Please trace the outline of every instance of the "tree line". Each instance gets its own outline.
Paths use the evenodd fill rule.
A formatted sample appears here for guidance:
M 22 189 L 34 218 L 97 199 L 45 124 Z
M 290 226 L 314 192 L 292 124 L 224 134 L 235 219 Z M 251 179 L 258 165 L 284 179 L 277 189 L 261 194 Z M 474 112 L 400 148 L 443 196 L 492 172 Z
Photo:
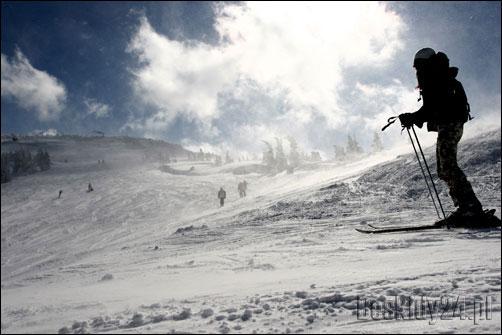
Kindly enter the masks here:
M 342 161 L 356 159 L 364 154 L 363 150 L 359 144 L 355 136 L 348 134 L 347 138 L 347 142 L 345 146 L 341 145 L 334 145 L 335 160 Z M 383 146 L 380 138 L 377 132 L 374 132 L 373 141 L 371 147 L 371 151 L 374 153 L 379 152 L 383 150 Z
M 40 171 L 44 171 L 50 169 L 51 165 L 50 155 L 47 151 L 39 149 L 34 156 L 28 149 L 21 149 L 15 151 L 1 154 L 1 183 L 6 183 L 16 176 L 30 174 Z
M 264 141 L 265 146 L 265 150 L 263 151 L 262 162 L 266 166 L 268 171 L 272 173 L 278 173 L 286 170 L 288 173 L 292 173 L 303 161 L 321 161 L 320 153 L 316 151 L 312 151 L 310 154 L 300 151 L 296 140 L 292 137 L 288 137 L 289 145 L 289 153 L 286 153 L 283 147 L 282 139 L 275 137 L 276 142 L 275 149 L 270 142 Z

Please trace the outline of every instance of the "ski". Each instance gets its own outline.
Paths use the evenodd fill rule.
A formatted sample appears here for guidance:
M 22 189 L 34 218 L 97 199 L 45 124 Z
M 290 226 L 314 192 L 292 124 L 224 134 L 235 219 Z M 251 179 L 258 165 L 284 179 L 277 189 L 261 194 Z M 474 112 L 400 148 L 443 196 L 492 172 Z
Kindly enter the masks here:
M 441 220 L 431 225 L 410 226 L 388 227 L 379 227 L 371 224 L 367 224 L 368 228 L 355 228 L 356 231 L 367 234 L 389 233 L 396 232 L 418 231 L 448 228 L 445 220 Z M 500 219 L 494 216 L 495 210 L 491 209 L 492 210 L 485 210 L 482 216 L 475 219 L 473 218 L 468 221 L 461 222 L 457 222 L 450 226 L 449 228 L 483 229 L 491 229 L 501 227 Z M 482 219 L 483 223 L 477 221 Z
M 387 233 L 396 232 L 417 231 L 421 230 L 440 229 L 445 227 L 446 226 L 438 225 L 422 225 L 420 226 L 399 227 L 387 228 L 376 228 L 373 226 L 369 229 L 359 228 L 355 228 L 356 231 L 363 233 L 370 234 Z
M 439 225 L 439 227 L 446 227 L 446 224 L 442 223 L 438 222 L 437 222 L 432 225 L 408 226 L 388 226 L 390 225 L 384 226 L 380 226 L 367 223 L 367 227 L 368 227 L 372 229 L 360 228 L 356 228 L 357 231 L 357 229 L 370 231 L 378 230 L 379 231 L 386 231 L 386 232 L 390 230 L 395 231 L 417 230 L 419 230 L 426 229 L 430 227 Z

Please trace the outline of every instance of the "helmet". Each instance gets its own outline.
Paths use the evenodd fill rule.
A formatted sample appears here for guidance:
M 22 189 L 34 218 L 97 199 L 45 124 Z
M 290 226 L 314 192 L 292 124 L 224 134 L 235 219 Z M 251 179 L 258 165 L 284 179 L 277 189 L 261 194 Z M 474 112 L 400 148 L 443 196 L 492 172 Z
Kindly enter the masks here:
M 424 61 L 429 59 L 436 54 L 434 50 L 431 48 L 423 48 L 419 50 L 418 50 L 415 55 L 414 58 L 413 67 L 416 67 L 417 63 L 417 62 Z

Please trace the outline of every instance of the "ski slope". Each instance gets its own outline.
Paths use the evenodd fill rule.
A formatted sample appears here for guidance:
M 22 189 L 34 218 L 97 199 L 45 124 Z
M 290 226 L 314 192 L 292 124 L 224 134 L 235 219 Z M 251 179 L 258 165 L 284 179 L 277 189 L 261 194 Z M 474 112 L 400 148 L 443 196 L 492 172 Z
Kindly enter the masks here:
M 168 332 L 221 333 L 285 333 L 438 332 L 492 333 L 501 331 L 501 231 L 444 230 L 374 236 L 359 234 L 353 229 L 368 223 L 380 225 L 429 224 L 437 218 L 414 156 L 406 151 L 396 158 L 396 152 L 385 152 L 350 163 L 321 162 L 307 164 L 291 174 L 263 175 L 256 173 L 235 176 L 232 171 L 252 163 L 245 162 L 217 167 L 203 163 L 180 161 L 169 166 L 178 170 L 195 169 L 191 175 L 178 175 L 162 172 L 158 164 L 149 162 L 128 164 L 126 152 L 99 165 L 95 162 L 105 156 L 92 156 L 92 146 L 86 148 L 82 160 L 77 153 L 83 150 L 79 141 L 65 142 L 64 150 L 54 152 L 54 166 L 48 171 L 17 178 L 1 187 L 1 296 L 2 333 L 106 333 L 164 333 Z M 459 152 L 461 164 L 486 208 L 495 208 L 501 217 L 500 129 L 462 142 Z M 465 314 L 473 320 L 440 320 L 440 311 L 434 307 L 419 320 L 357 318 L 358 297 L 382 302 L 422 296 L 432 301 L 445 297 L 466 297 Z M 486 301 L 490 298 L 491 312 L 474 318 L 476 301 Z M 446 209 L 453 210 L 445 186 L 439 183 L 438 187 Z M 248 182 L 248 197 L 239 198 L 236 185 L 244 179 Z M 220 208 L 216 193 L 222 185 L 228 194 L 225 206 Z M 425 150 L 430 164 L 434 166 L 434 147 Z M 115 148 L 98 145 L 103 155 Z M 94 192 L 86 193 L 88 182 L 93 184 Z M 73 152 L 69 164 L 62 160 Z M 58 190 L 64 190 L 59 200 Z

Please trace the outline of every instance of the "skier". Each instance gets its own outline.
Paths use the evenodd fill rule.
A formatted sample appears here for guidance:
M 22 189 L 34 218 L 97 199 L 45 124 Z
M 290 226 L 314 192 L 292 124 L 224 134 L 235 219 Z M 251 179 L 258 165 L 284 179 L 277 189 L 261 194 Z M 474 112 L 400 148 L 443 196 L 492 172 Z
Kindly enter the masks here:
M 223 188 L 224 187 L 221 187 L 218 193 L 218 197 L 220 200 L 220 207 L 223 207 L 224 205 L 224 201 L 226 197 L 226 193 Z
M 242 187 L 243 197 L 246 197 L 247 184 L 249 184 L 244 180 L 242 183 Z
M 93 188 L 90 182 L 89 181 L 88 188 L 87 192 L 92 192 L 93 190 Z
M 58 199 L 60 199 L 63 192 L 62 190 L 59 190 L 59 194 Z
M 237 186 L 239 195 L 242 199 L 243 195 L 243 187 L 242 182 L 239 182 L 238 184 L 238 188 Z
M 433 131 L 438 133 L 436 151 L 438 177 L 447 183 L 453 203 L 458 209 L 447 218 L 451 223 L 463 218 L 483 215 L 482 206 L 465 175 L 458 165 L 457 160 L 457 147 L 463 133 L 463 125 L 470 119 L 469 106 L 466 95 L 461 83 L 455 79 L 459 68 L 449 66 L 449 60 L 445 54 L 441 52 L 436 53 L 432 48 L 422 48 L 415 54 L 413 67 L 415 68 L 421 97 L 423 101 L 422 107 L 414 113 L 404 113 L 399 116 L 402 126 L 408 128 L 416 124 L 420 129 L 425 121 L 427 124 L 427 128 L 429 132 Z

